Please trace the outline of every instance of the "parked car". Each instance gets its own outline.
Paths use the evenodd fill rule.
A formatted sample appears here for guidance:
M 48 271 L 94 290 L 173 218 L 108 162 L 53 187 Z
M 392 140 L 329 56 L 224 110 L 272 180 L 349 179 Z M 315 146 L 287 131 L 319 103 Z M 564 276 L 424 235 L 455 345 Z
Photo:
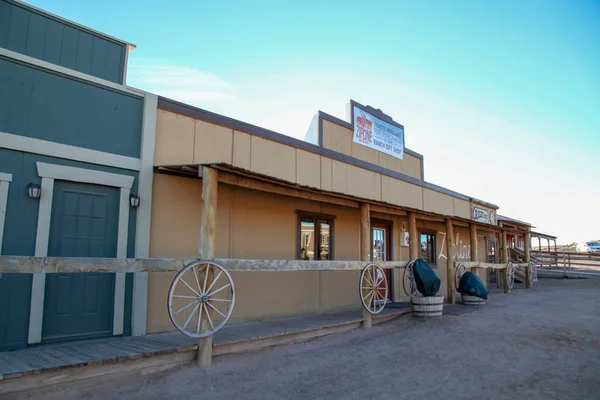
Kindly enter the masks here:
M 592 241 L 587 241 L 589 242 L 582 242 L 577 245 L 576 250 L 580 252 L 600 252 L 600 243 Z

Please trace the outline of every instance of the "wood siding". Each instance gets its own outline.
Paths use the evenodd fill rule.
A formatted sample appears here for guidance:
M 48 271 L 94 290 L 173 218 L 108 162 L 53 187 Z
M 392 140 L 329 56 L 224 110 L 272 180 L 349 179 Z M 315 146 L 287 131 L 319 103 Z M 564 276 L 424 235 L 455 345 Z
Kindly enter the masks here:
M 127 50 L 125 44 L 110 40 L 77 26 L 41 13 L 24 5 L 8 0 L 0 0 L 0 47 L 103 79 L 122 84 Z

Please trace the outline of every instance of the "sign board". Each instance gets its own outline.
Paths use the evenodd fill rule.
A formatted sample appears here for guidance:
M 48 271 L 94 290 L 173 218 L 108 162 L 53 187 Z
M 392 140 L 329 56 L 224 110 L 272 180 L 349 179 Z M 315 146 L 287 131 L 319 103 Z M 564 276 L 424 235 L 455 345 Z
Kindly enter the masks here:
M 404 147 L 404 129 L 395 125 L 383 121 L 375 117 L 356 106 L 353 106 L 354 130 L 353 141 L 368 147 L 390 155 L 399 159 L 403 159 Z
M 479 222 L 495 225 L 496 225 L 496 223 L 495 212 L 483 208 L 477 207 L 474 206 L 472 210 L 472 220 Z

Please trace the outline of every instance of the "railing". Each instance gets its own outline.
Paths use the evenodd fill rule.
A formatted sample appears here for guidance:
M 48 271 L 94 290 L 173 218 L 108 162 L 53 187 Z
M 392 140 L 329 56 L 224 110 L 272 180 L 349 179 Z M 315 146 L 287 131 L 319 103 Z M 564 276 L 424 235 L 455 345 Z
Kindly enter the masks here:
M 511 261 L 516 262 L 525 262 L 525 254 L 523 249 L 519 248 L 510 248 L 509 251 L 510 253 Z M 539 266 L 543 263 L 542 262 L 541 258 L 532 252 L 530 252 L 530 261 Z
M 532 256 L 537 258 L 539 267 L 555 267 L 555 268 L 559 267 L 559 261 L 558 252 L 548 251 L 536 251 L 531 253 Z
M 567 274 L 573 270 L 584 270 L 600 272 L 600 253 L 588 252 L 536 252 L 536 254 L 542 261 L 542 267 L 551 268 L 562 268 L 566 276 Z

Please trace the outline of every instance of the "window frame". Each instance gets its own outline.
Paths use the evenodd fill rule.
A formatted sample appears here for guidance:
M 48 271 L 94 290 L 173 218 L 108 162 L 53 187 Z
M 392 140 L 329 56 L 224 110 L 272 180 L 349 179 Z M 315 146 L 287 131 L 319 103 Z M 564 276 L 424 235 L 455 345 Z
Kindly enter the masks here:
M 325 214 L 301 210 L 296 210 L 297 215 L 296 256 L 295 260 L 301 260 L 300 255 L 301 249 L 302 231 L 301 224 L 302 220 L 309 219 L 314 220 L 313 238 L 313 252 L 315 259 L 306 261 L 330 261 L 335 259 L 334 245 L 335 231 L 335 215 Z M 330 235 L 329 242 L 329 256 L 327 260 L 320 260 L 316 258 L 319 253 L 318 248 L 320 241 L 321 231 L 320 227 L 321 225 L 320 220 L 328 220 L 329 222 Z
M 433 244 L 432 253 L 433 262 L 428 261 L 430 260 L 425 260 L 429 266 L 430 265 L 433 268 L 437 268 L 437 232 L 433 230 L 425 229 L 420 229 L 419 231 L 418 229 L 419 243 L 419 258 L 421 258 L 421 246 L 422 242 L 421 239 L 421 235 L 427 235 L 432 236 L 433 240 Z

